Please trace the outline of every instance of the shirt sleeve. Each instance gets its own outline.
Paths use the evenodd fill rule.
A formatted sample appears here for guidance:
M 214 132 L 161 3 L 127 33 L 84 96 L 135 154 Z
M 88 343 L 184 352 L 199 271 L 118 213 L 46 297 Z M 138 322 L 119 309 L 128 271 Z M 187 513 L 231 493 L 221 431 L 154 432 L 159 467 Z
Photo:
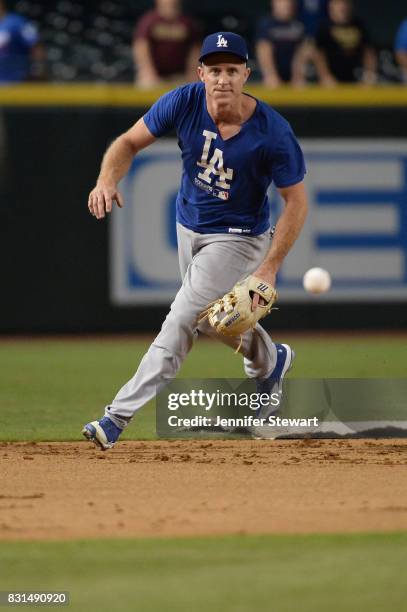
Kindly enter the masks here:
M 407 20 L 405 20 L 400 26 L 397 33 L 395 43 L 395 50 L 398 51 L 407 51 Z
M 157 101 L 143 117 L 146 126 L 155 137 L 159 137 L 170 131 L 178 126 L 180 118 L 187 104 L 187 97 L 184 92 L 184 87 L 180 87 L 160 97 Z
M 282 188 L 297 184 L 303 180 L 306 172 L 305 163 L 303 153 L 301 148 L 289 124 L 287 124 L 280 136 L 277 147 L 272 157 L 272 175 L 274 183 L 278 188 Z

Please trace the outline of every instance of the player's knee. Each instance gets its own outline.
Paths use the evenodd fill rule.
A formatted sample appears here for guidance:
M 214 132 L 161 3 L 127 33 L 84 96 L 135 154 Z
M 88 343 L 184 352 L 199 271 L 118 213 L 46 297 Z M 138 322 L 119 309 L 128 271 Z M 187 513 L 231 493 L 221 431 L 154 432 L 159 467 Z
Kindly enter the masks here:
M 157 338 L 153 341 L 154 346 L 164 349 L 170 356 L 178 360 L 182 360 L 184 358 L 191 348 L 195 337 L 196 321 L 191 320 L 191 318 L 185 316 L 177 318 L 177 320 L 168 321 Z

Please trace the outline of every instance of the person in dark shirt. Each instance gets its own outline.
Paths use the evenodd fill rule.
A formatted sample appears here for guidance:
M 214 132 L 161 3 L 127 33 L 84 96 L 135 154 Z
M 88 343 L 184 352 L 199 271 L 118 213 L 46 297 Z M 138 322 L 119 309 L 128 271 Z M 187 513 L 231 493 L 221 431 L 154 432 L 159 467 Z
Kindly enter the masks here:
M 266 86 L 273 88 L 280 86 L 286 81 L 296 85 L 301 85 L 304 81 L 304 65 L 302 54 L 304 48 L 305 32 L 304 24 L 296 17 L 297 7 L 295 0 L 271 0 L 271 14 L 261 19 L 257 24 L 256 45 L 257 61 L 262 74 L 263 82 Z
M 353 15 L 353 8 L 351 0 L 330 0 L 328 7 L 328 20 L 320 26 L 316 38 L 317 49 L 316 66 L 321 84 L 331 86 L 339 82 L 352 83 L 360 81 L 367 84 L 372 83 L 376 80 L 377 59 L 364 24 L 358 18 Z
M 4 84 L 11 83 L 16 83 L 24 81 L 31 77 L 32 73 L 33 62 L 42 63 L 44 59 L 43 49 L 39 42 L 39 36 L 35 27 L 24 17 L 16 13 L 8 12 L 6 4 L 3 0 L 0 0 L 0 83 Z
M 137 25 L 134 36 L 133 47 L 133 55 L 137 72 L 136 84 L 146 87 L 158 85 L 164 81 L 173 81 L 177 80 L 190 81 L 196 80 L 196 69 L 198 62 L 201 38 L 200 28 L 194 20 L 182 13 L 180 0 L 155 0 L 155 8 L 142 16 Z

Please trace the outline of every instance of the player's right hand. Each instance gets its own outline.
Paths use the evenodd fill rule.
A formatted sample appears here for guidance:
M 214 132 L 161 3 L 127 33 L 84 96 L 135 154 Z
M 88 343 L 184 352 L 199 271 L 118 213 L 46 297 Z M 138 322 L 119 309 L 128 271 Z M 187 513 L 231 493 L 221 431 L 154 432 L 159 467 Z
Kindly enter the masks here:
M 122 208 L 124 204 L 122 195 L 116 185 L 110 185 L 106 183 L 98 182 L 94 189 L 90 193 L 88 201 L 88 208 L 91 214 L 98 219 L 101 219 L 105 217 L 105 213 L 109 213 L 112 211 L 113 203 L 116 203 L 119 208 Z

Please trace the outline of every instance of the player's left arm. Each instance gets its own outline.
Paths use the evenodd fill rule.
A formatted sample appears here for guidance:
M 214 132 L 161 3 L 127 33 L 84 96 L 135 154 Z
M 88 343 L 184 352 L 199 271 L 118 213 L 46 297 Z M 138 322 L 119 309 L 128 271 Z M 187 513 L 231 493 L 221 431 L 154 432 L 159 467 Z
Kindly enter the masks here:
M 284 209 L 278 221 L 272 241 L 272 246 L 264 259 L 259 268 L 252 274 L 275 287 L 276 275 L 284 259 L 298 237 L 304 224 L 306 218 L 308 207 L 306 192 L 303 181 L 294 185 L 278 189 L 284 201 L 285 205 Z M 257 306 L 259 297 L 256 293 L 253 300 L 253 308 Z

